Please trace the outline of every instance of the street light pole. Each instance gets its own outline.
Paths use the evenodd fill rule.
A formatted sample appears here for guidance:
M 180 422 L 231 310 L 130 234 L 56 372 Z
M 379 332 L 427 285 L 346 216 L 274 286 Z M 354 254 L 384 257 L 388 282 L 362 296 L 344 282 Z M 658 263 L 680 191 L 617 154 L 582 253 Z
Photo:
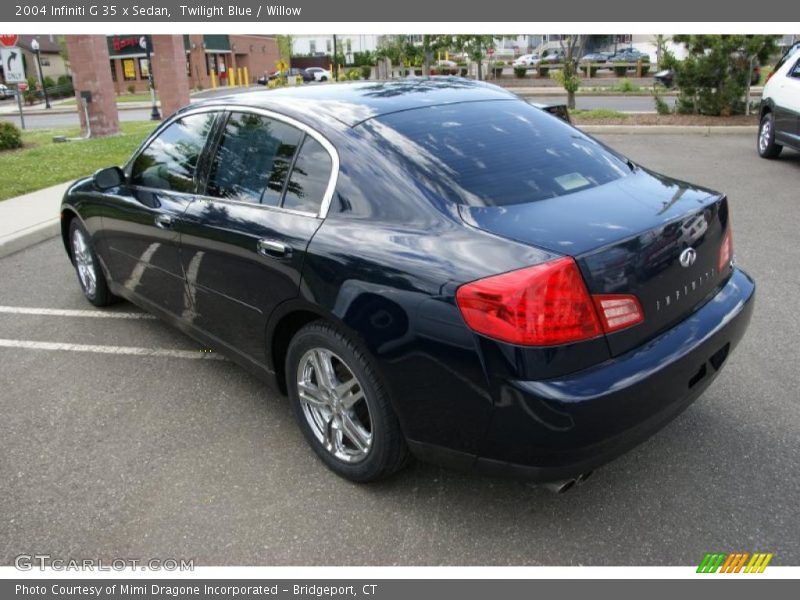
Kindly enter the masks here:
M 143 40 L 146 52 L 146 56 L 148 68 L 148 82 L 151 98 L 151 120 L 160 121 L 161 117 L 159 110 L 157 106 L 153 70 L 151 56 L 151 41 L 145 36 Z
M 40 56 L 40 46 L 37 39 L 34 38 L 31 43 L 31 47 L 36 57 L 40 85 L 41 85 L 45 99 L 46 109 L 50 109 L 51 105 L 49 100 L 49 96 L 45 85 Z

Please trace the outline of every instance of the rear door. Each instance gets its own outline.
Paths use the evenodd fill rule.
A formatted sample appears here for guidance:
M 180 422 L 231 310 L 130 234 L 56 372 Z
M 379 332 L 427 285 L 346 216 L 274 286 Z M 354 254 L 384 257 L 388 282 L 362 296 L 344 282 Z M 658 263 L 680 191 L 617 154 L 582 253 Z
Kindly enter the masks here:
M 213 112 L 197 112 L 178 117 L 159 131 L 126 168 L 128 183 L 106 207 L 103 214 L 104 243 L 110 257 L 109 266 L 114 281 L 171 314 L 180 315 L 185 308 L 185 284 L 179 257 L 177 223 L 193 199 L 196 191 L 198 165 L 218 114 Z
M 319 134 L 292 120 L 269 112 L 243 109 L 231 111 L 226 117 L 203 186 L 203 197 L 190 205 L 181 222 L 181 257 L 192 308 L 184 317 L 208 335 L 253 360 L 263 362 L 265 355 L 264 336 L 268 317 L 278 304 L 298 295 L 303 262 L 307 246 L 322 221 L 332 194 L 338 169 L 338 158 L 332 145 Z

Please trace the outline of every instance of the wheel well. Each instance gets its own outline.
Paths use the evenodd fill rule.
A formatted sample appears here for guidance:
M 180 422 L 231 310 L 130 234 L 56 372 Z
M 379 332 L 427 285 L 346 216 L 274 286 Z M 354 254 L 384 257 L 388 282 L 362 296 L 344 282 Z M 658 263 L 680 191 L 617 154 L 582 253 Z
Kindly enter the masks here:
M 61 228 L 61 237 L 66 251 L 71 261 L 72 261 L 72 253 L 69 241 L 69 234 L 71 223 L 78 216 L 72 210 L 63 210 L 60 224 Z
M 287 389 L 285 367 L 286 354 L 292 338 L 304 326 L 313 321 L 323 319 L 319 314 L 309 311 L 300 310 L 292 312 L 282 317 L 274 329 L 271 338 L 271 352 L 272 364 L 275 371 L 278 386 L 282 393 L 287 394 Z
M 769 105 L 768 104 L 764 104 L 761 109 L 760 116 L 759 114 L 759 119 L 763 119 L 763 117 L 767 114 L 771 113 L 772 111 Z

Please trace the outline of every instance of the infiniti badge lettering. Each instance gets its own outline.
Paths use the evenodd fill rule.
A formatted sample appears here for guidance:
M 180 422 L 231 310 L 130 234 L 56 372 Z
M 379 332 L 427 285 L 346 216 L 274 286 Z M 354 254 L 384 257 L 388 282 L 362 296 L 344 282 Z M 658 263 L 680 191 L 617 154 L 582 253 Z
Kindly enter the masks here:
M 660 311 L 664 307 L 670 306 L 673 301 L 677 302 L 683 297 L 685 297 L 703 287 L 708 282 L 714 278 L 715 274 L 715 270 L 713 268 L 689 282 L 681 289 L 676 289 L 673 293 L 662 298 L 656 301 L 656 311 Z

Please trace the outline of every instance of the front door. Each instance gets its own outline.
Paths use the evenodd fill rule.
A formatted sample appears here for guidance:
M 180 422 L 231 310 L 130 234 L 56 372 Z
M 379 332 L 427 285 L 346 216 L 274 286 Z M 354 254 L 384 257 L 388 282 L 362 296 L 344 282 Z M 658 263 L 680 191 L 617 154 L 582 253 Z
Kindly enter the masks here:
M 303 262 L 307 246 L 320 224 L 323 199 L 333 191 L 333 150 L 328 142 L 298 124 L 260 112 L 232 111 L 228 116 L 209 167 L 203 198 L 189 206 L 181 222 L 181 257 L 193 310 L 188 320 L 207 334 L 256 362 L 264 364 L 265 356 L 265 331 L 268 318 L 277 305 L 298 295 Z
M 179 236 L 176 225 L 195 197 L 197 166 L 215 120 L 215 113 L 203 112 L 180 117 L 159 132 L 129 165 L 126 184 L 105 208 L 103 215 L 105 247 L 108 251 L 112 279 L 132 293 L 175 315 L 180 315 L 186 306 L 185 282 L 178 248 Z

